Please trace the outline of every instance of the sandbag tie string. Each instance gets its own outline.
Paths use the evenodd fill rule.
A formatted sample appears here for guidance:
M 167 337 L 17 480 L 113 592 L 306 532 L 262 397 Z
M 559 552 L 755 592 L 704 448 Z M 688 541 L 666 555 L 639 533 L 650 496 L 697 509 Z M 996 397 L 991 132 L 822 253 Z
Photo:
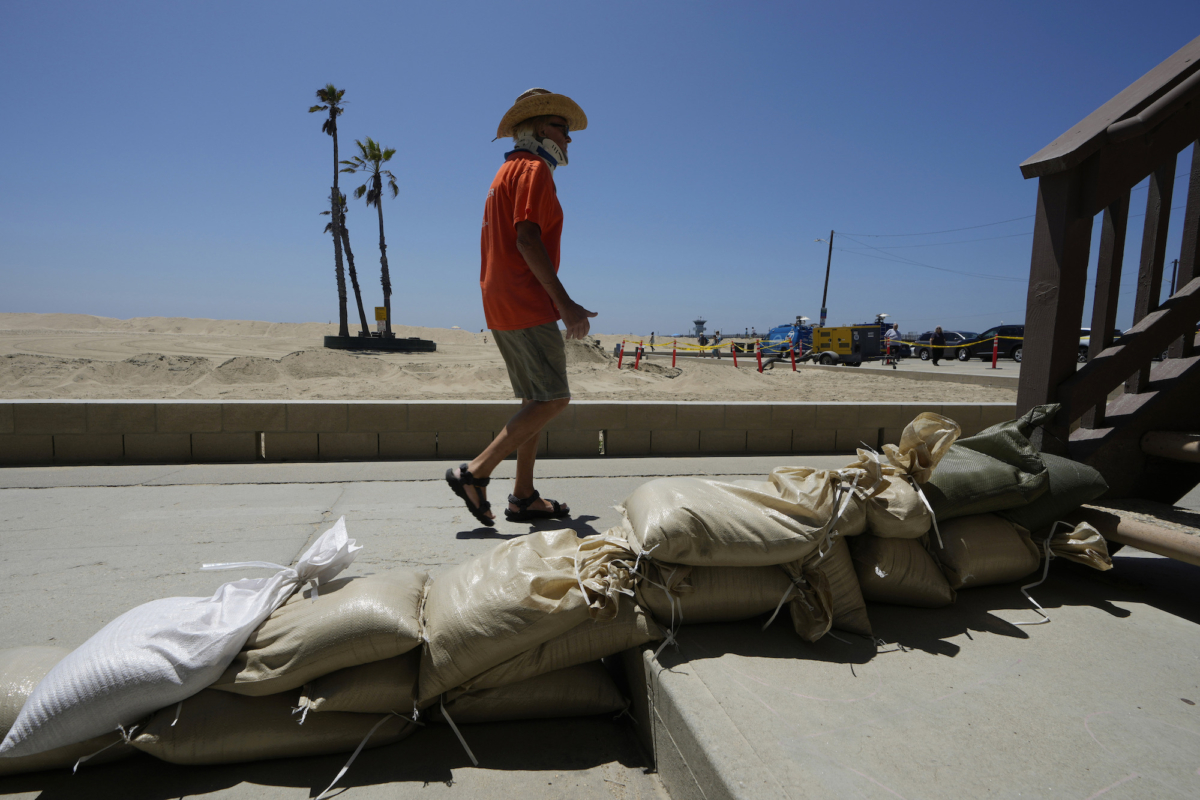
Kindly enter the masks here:
M 387 721 L 393 715 L 398 716 L 394 712 L 390 712 L 382 717 L 368 732 L 345 764 L 331 783 L 315 800 L 323 800 L 338 782 L 348 771 L 351 766 L 371 737 L 383 723 Z
M 446 710 L 444 702 L 444 694 L 439 697 L 439 702 L 442 715 L 455 734 L 474 766 L 478 767 L 479 763 L 459 730 Z
M 944 549 L 944 545 L 937 522 L 936 515 L 931 505 L 920 486 L 911 475 L 905 475 L 930 513 L 934 532 L 937 539 L 939 549 Z
M 271 562 L 259 561 L 248 561 L 244 562 L 228 562 L 205 564 L 201 566 L 201 571 L 216 571 L 236 569 L 249 569 L 258 568 L 289 572 L 291 579 L 301 584 L 306 583 L 310 585 L 312 592 L 311 600 L 315 601 L 318 597 L 318 590 L 319 578 L 315 576 L 308 578 L 303 578 L 295 568 Z
M 766 621 L 761 630 L 765 631 L 772 623 L 796 586 L 790 584 L 781 598 L 770 618 Z M 812 610 L 801 590 L 798 594 L 804 603 Z M 800 580 L 803 581 L 802 577 Z
M 1038 581 L 1022 586 L 1020 591 L 1030 602 L 1034 607 L 1035 612 L 1043 618 L 1037 621 L 1017 622 L 1011 624 L 1019 626 L 1045 624 L 1052 620 L 1045 614 L 1042 606 L 1031 596 L 1027 590 L 1040 585 L 1048 579 L 1048 572 L 1051 560 L 1056 557 L 1050 548 L 1050 542 L 1060 525 L 1070 525 L 1070 523 L 1060 520 L 1054 523 L 1044 544 L 1045 560 L 1042 577 Z
M 121 744 L 131 744 L 133 733 L 138 729 L 139 725 L 134 725 L 127 731 L 124 726 L 118 725 L 115 730 L 121 733 L 121 739 L 115 741 L 97 751 L 79 758 L 74 765 L 72 769 L 72 775 L 76 774 L 80 765 L 116 745 Z

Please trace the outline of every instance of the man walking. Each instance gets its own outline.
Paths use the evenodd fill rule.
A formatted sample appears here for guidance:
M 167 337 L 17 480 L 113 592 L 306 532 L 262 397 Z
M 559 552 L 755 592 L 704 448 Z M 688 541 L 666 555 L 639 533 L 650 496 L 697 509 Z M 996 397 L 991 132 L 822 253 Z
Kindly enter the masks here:
M 563 216 L 552 177 L 557 166 L 566 165 L 570 132 L 586 129 L 588 117 L 572 99 L 536 87 L 520 95 L 499 123 L 497 138 L 512 136 L 514 144 L 487 193 L 481 237 L 481 285 L 485 317 L 505 362 L 514 391 L 523 405 L 486 449 L 472 461 L 446 471 L 446 481 L 476 519 L 490 527 L 495 517 L 485 493 L 492 472 L 510 453 L 517 451 L 517 475 L 505 516 L 510 521 L 567 517 L 571 512 L 565 504 L 541 498 L 532 481 L 540 433 L 546 424 L 565 409 L 570 400 L 564 343 L 556 321 L 563 320 L 567 338 L 583 338 L 590 330 L 589 318 L 597 316 L 573 301 L 557 277 Z

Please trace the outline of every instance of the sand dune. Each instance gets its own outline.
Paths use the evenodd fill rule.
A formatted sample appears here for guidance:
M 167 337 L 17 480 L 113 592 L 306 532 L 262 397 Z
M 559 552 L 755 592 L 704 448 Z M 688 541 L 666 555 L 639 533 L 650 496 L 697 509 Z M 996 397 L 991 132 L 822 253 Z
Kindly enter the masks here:
M 114 319 L 84 315 L 0 313 L 0 399 L 84 398 L 89 399 L 511 399 L 507 370 L 489 334 L 459 330 L 397 326 L 397 336 L 417 336 L 438 342 L 436 353 L 392 354 L 352 353 L 322 348 L 322 337 L 336 332 L 336 326 L 320 323 L 285 323 L 169 318 Z M 740 370 L 724 363 L 682 362 L 673 370 L 665 359 L 650 358 L 635 372 L 629 357 L 619 371 L 611 348 L 624 337 L 607 335 L 568 344 L 568 366 L 573 395 L 576 399 L 686 401 L 797 401 L 1014 402 L 1015 391 L 951 383 L 932 383 L 854 371 L 776 369 L 760 373 L 744 362 Z

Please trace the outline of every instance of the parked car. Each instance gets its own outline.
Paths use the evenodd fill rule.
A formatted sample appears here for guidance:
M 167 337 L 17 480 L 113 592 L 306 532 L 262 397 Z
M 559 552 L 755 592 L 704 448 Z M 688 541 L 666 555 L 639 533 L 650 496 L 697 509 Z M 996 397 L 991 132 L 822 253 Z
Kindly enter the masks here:
M 1090 328 L 1081 328 L 1079 347 L 1077 359 L 1078 363 L 1086 363 L 1088 359 L 1088 354 L 1090 347 Z M 1114 329 L 1113 334 L 1113 342 L 1114 344 L 1121 338 L 1122 334 L 1121 329 Z
M 997 335 L 1001 337 L 999 341 L 999 356 L 1012 359 L 1020 364 L 1022 358 L 1024 325 L 1001 325 L 989 329 L 978 335 L 975 341 L 959 347 L 957 354 L 959 361 L 966 361 L 973 357 L 979 358 L 986 361 L 992 357 L 994 339 Z
M 958 357 L 958 351 L 963 344 L 976 341 L 979 335 L 973 332 L 961 331 L 943 331 L 946 343 L 943 352 L 943 358 L 950 359 Z M 933 335 L 933 331 L 927 331 L 918 338 L 913 346 L 913 350 L 917 357 L 924 361 L 932 358 L 932 348 L 930 344 Z

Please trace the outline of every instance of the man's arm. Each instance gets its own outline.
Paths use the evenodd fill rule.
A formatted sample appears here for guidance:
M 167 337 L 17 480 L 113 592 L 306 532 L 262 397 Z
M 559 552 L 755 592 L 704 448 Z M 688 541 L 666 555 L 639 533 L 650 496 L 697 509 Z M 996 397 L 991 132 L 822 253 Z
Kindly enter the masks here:
M 558 278 L 540 235 L 540 227 L 535 223 L 524 220 L 516 223 L 517 237 L 516 244 L 519 251 L 532 272 L 546 290 L 561 316 L 566 328 L 568 339 L 580 339 L 587 335 L 590 329 L 589 318 L 597 316 L 597 312 L 591 312 L 571 300 Z

